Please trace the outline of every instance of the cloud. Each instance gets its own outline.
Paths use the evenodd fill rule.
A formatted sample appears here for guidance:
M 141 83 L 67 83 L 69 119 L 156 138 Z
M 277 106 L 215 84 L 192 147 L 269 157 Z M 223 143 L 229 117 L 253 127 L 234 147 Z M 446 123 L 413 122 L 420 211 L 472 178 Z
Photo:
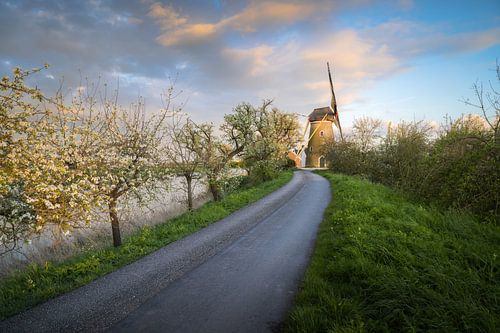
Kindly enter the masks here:
M 337 0 L 298 1 L 256 0 L 222 1 L 218 7 L 211 1 L 168 1 L 169 5 L 147 0 L 135 1 L 102 1 L 76 2 L 48 0 L 42 1 L 17 1 L 13 7 L 0 2 L 0 30 L 9 32 L 0 36 L 0 76 L 9 73 L 11 67 L 19 65 L 25 68 L 37 67 L 46 62 L 51 65 L 50 74 L 54 78 L 42 76 L 39 86 L 58 88 L 60 77 L 65 76 L 64 84 L 77 87 L 81 80 L 79 70 L 91 79 L 101 78 L 112 85 L 120 77 L 120 97 L 129 96 L 131 100 L 139 94 L 148 96 L 148 108 L 152 106 L 162 90 L 151 87 L 151 83 L 162 88 L 168 84 L 168 77 L 180 72 L 178 83 L 189 96 L 189 112 L 206 120 L 217 121 L 240 101 L 258 102 L 260 98 L 274 98 L 278 106 L 293 112 L 308 113 L 314 107 L 328 105 L 330 97 L 325 61 L 332 62 L 337 98 L 343 111 L 356 108 L 370 98 L 367 92 L 379 82 L 393 75 L 412 68 L 419 58 L 431 55 L 451 57 L 456 54 L 477 52 L 499 44 L 500 29 L 487 24 L 478 24 L 471 17 L 458 26 L 446 18 L 424 22 L 395 19 L 403 9 L 422 8 L 418 2 L 395 0 L 374 6 L 392 6 L 398 15 L 384 17 L 372 12 L 372 0 L 360 0 L 354 3 Z M 410 10 L 403 17 L 416 18 Z M 462 32 L 471 26 L 481 30 Z
M 256 2 L 252 3 L 240 13 L 219 22 L 217 25 L 221 27 L 229 27 L 238 31 L 245 32 L 255 32 L 258 27 L 270 25 L 288 25 L 306 19 L 321 10 L 328 10 L 328 6 L 322 3 L 316 3 L 312 2 L 304 3 L 288 3 L 272 1 L 265 1 L 263 2 Z
M 269 58 L 273 53 L 273 47 L 266 45 L 262 45 L 252 48 L 241 49 L 233 48 L 228 48 L 223 51 L 223 56 L 230 61 L 237 63 L 243 68 L 246 68 L 247 74 L 249 76 L 253 76 L 253 77 L 264 74 L 268 71 L 270 63 L 269 62 Z
M 500 44 L 500 28 L 492 29 L 491 30 L 461 33 L 453 35 L 446 35 L 442 34 L 438 35 L 431 40 L 424 40 L 423 43 L 425 48 L 430 51 L 435 51 L 441 53 L 456 54 L 460 53 L 473 52 L 489 48 L 496 45 Z
M 366 38 L 373 39 L 391 46 L 395 53 L 405 58 L 410 58 L 421 55 L 430 54 L 458 54 L 479 51 L 500 44 L 500 28 L 495 28 L 479 31 L 457 32 L 447 32 L 445 28 L 439 25 L 426 24 L 414 21 L 392 20 L 359 32 Z
M 305 75 L 302 80 L 303 86 L 318 101 L 328 101 L 330 95 L 326 72 L 326 62 L 329 61 L 331 65 L 339 101 L 345 105 L 353 102 L 367 89 L 378 80 L 405 69 L 400 59 L 392 53 L 390 47 L 376 40 L 365 39 L 356 30 L 346 29 L 330 35 L 328 34 L 317 41 L 305 47 L 300 60 L 302 66 L 310 73 L 315 73 L 315 75 Z
M 282 44 L 263 44 L 249 48 L 226 48 L 222 51 L 225 67 L 218 75 L 233 79 L 229 82 L 225 82 L 226 86 L 250 91 L 254 93 L 253 101 L 263 98 L 273 98 L 285 109 L 305 114 L 316 107 L 329 105 L 330 99 L 330 90 L 326 68 L 327 60 L 332 64 L 338 102 L 344 107 L 354 102 L 359 102 L 364 92 L 377 82 L 406 68 L 398 57 L 393 54 L 389 46 L 380 43 L 376 40 L 364 39 L 357 30 L 345 29 L 337 32 L 320 34 L 312 41 L 292 41 Z M 215 75 L 215 81 L 220 79 Z M 220 85 L 214 82 L 216 87 Z
M 113 26 L 129 24 L 134 24 L 132 25 L 138 24 L 142 24 L 144 20 L 135 17 L 122 15 L 118 14 L 112 14 L 106 19 L 106 23 L 107 22 Z
M 187 18 L 181 17 L 179 13 L 177 13 L 173 7 L 169 5 L 165 6 L 160 3 L 155 3 L 151 5 L 148 15 L 156 19 L 157 22 L 162 30 L 165 31 L 176 28 L 187 23 Z
M 274 98 L 290 109 L 306 109 L 316 105 L 328 105 L 330 93 L 326 72 L 326 62 L 330 61 L 332 65 L 338 102 L 345 106 L 354 103 L 363 102 L 363 94 L 378 82 L 398 73 L 410 70 L 417 57 L 433 54 L 455 54 L 467 52 L 476 52 L 498 44 L 500 33 L 499 29 L 492 29 L 478 32 L 452 33 L 439 32 L 438 27 L 413 21 L 398 21 L 394 20 L 365 29 L 345 29 L 334 32 L 326 31 L 317 34 L 313 40 L 290 41 L 286 43 L 271 43 L 261 44 L 254 47 L 225 47 L 221 53 L 224 60 L 224 65 L 215 76 L 225 76 L 225 85 L 255 91 L 257 96 Z
M 183 16 L 170 5 L 164 5 L 160 3 L 155 3 L 150 6 L 149 16 L 154 18 L 156 22 L 160 27 L 162 34 L 157 37 L 157 41 L 164 46 L 187 45 L 209 41 L 216 36 L 228 31 L 238 31 L 244 33 L 250 33 L 266 27 L 288 25 L 304 20 L 321 11 L 328 10 L 331 6 L 324 2 L 311 2 L 307 3 L 295 2 L 290 3 L 277 1 L 260 1 L 256 2 L 252 2 L 240 12 L 227 18 L 218 21 L 214 23 L 201 22 L 193 23 L 185 16 Z
M 120 97 L 125 104 L 136 98 L 138 94 L 148 93 L 148 100 L 160 99 L 158 94 L 146 87 L 147 81 L 158 83 L 163 90 L 168 84 L 168 75 L 175 75 L 177 59 L 177 55 L 166 52 L 165 48 L 153 41 L 158 30 L 146 15 L 149 4 L 146 9 L 143 4 L 132 2 L 65 2 L 47 1 L 40 2 L 19 1 L 15 7 L 8 7 L 0 1 L 0 30 L 9 32 L 0 36 L 0 76 L 8 74 L 15 65 L 24 68 L 42 67 L 44 63 L 50 64 L 50 70 L 34 76 L 29 83 L 42 87 L 47 94 L 51 94 L 60 88 L 60 81 L 64 81 L 64 89 L 70 89 L 79 86 L 83 78 L 88 77 L 90 81 L 108 82 L 112 88 L 116 85 L 117 79 L 112 73 L 118 72 L 122 74 Z M 131 81 L 127 75 L 132 75 L 145 79 Z
M 157 41 L 161 44 L 165 46 L 169 46 L 181 44 L 186 45 L 196 44 L 210 39 L 216 35 L 217 31 L 216 26 L 212 24 L 189 24 L 170 32 L 165 33 L 157 37 Z
M 155 3 L 151 5 L 148 15 L 154 18 L 156 22 L 160 27 L 162 34 L 155 39 L 164 46 L 169 46 L 181 44 L 189 44 L 198 43 L 203 40 L 210 39 L 217 31 L 216 25 L 207 23 L 199 23 L 193 24 L 188 22 L 188 18 L 182 16 L 170 5 L 163 5 L 160 3 Z
M 392 73 L 400 67 L 399 60 L 392 54 L 387 44 L 382 44 L 376 40 L 364 39 L 356 30 L 346 29 L 338 32 L 321 40 L 314 44 L 309 46 L 303 54 L 303 60 L 311 62 L 324 62 L 327 60 L 333 61 L 335 67 L 343 76 L 348 75 L 351 80 L 364 80 L 373 78 L 378 76 L 382 73 Z

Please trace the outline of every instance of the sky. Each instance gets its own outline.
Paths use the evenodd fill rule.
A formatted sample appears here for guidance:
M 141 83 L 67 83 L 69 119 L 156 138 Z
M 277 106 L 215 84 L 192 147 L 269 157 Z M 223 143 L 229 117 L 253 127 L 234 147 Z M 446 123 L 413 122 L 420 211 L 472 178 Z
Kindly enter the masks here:
M 174 103 L 185 103 L 184 110 L 196 121 L 210 121 L 217 124 L 240 102 L 258 104 L 264 99 L 273 99 L 275 106 L 282 110 L 306 116 L 315 108 L 329 105 L 330 95 L 326 63 L 331 62 L 341 123 L 348 128 L 356 118 L 367 116 L 393 122 L 419 120 L 442 122 L 446 115 L 453 117 L 476 111 L 463 103 L 462 99 L 473 98 L 472 85 L 475 81 L 495 83 L 495 63 L 500 54 L 500 0 L 446 1 L 389 0 L 383 1 L 357 0 L 352 1 L 208 0 L 161 1 L 137 0 L 46 1 L 0 0 L 0 75 L 8 75 L 16 65 L 26 69 L 51 65 L 29 81 L 50 95 L 62 84 L 68 97 L 88 80 L 106 82 L 110 88 L 119 86 L 119 101 L 125 105 L 140 96 L 145 98 L 148 112 L 153 112 L 162 106 L 162 94 L 173 81 L 179 94 Z

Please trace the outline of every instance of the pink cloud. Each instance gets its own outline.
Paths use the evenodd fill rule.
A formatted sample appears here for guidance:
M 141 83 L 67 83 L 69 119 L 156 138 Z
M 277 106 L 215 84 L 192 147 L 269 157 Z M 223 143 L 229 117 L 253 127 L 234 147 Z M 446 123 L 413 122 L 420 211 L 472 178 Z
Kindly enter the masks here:
M 171 6 L 159 3 L 155 3 L 150 6 L 149 16 L 155 19 L 156 23 L 160 26 L 162 33 L 157 39 L 159 43 L 165 46 L 170 46 L 188 44 L 206 41 L 225 31 L 233 30 L 246 33 L 258 31 L 257 29 L 265 26 L 278 25 L 288 25 L 308 18 L 321 11 L 328 10 L 332 6 L 323 1 L 317 2 L 305 2 L 257 1 L 251 3 L 239 13 L 214 23 L 200 22 L 190 22 L 188 17 L 183 16 Z

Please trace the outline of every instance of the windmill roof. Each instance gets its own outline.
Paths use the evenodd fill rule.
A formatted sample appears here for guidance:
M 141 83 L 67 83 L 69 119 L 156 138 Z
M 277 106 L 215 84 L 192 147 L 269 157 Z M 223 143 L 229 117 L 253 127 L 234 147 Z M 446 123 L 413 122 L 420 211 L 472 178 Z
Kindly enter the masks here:
M 312 113 L 308 116 L 309 121 L 312 122 L 316 121 L 320 121 L 327 115 L 325 119 L 327 121 L 334 121 L 334 114 L 330 107 L 326 107 L 318 108 L 314 109 Z

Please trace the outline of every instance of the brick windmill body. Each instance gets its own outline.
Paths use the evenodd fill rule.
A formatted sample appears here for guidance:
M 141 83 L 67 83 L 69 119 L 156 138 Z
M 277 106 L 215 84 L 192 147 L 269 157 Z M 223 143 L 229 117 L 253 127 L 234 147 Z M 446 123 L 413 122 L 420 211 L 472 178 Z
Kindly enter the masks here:
M 306 156 L 306 167 L 321 168 L 327 167 L 327 162 L 323 150 L 323 146 L 328 142 L 334 140 L 333 126 L 332 126 L 335 120 L 335 116 L 330 107 L 315 108 L 312 113 L 308 117 L 308 121 L 310 129 L 308 144 L 305 150 Z
M 298 167 L 301 162 L 300 158 L 302 151 L 305 151 L 306 157 L 306 162 L 304 166 L 314 168 L 324 168 L 328 167 L 328 163 L 324 155 L 323 148 L 326 143 L 335 140 L 333 126 L 334 124 L 339 130 L 341 139 L 343 140 L 335 96 L 333 86 L 329 64 L 327 64 L 329 79 L 332 97 L 330 106 L 314 109 L 312 113 L 308 116 L 305 132 L 306 133 L 309 127 L 309 133 L 306 145 L 296 154 L 289 154 L 290 158 L 295 160 Z

